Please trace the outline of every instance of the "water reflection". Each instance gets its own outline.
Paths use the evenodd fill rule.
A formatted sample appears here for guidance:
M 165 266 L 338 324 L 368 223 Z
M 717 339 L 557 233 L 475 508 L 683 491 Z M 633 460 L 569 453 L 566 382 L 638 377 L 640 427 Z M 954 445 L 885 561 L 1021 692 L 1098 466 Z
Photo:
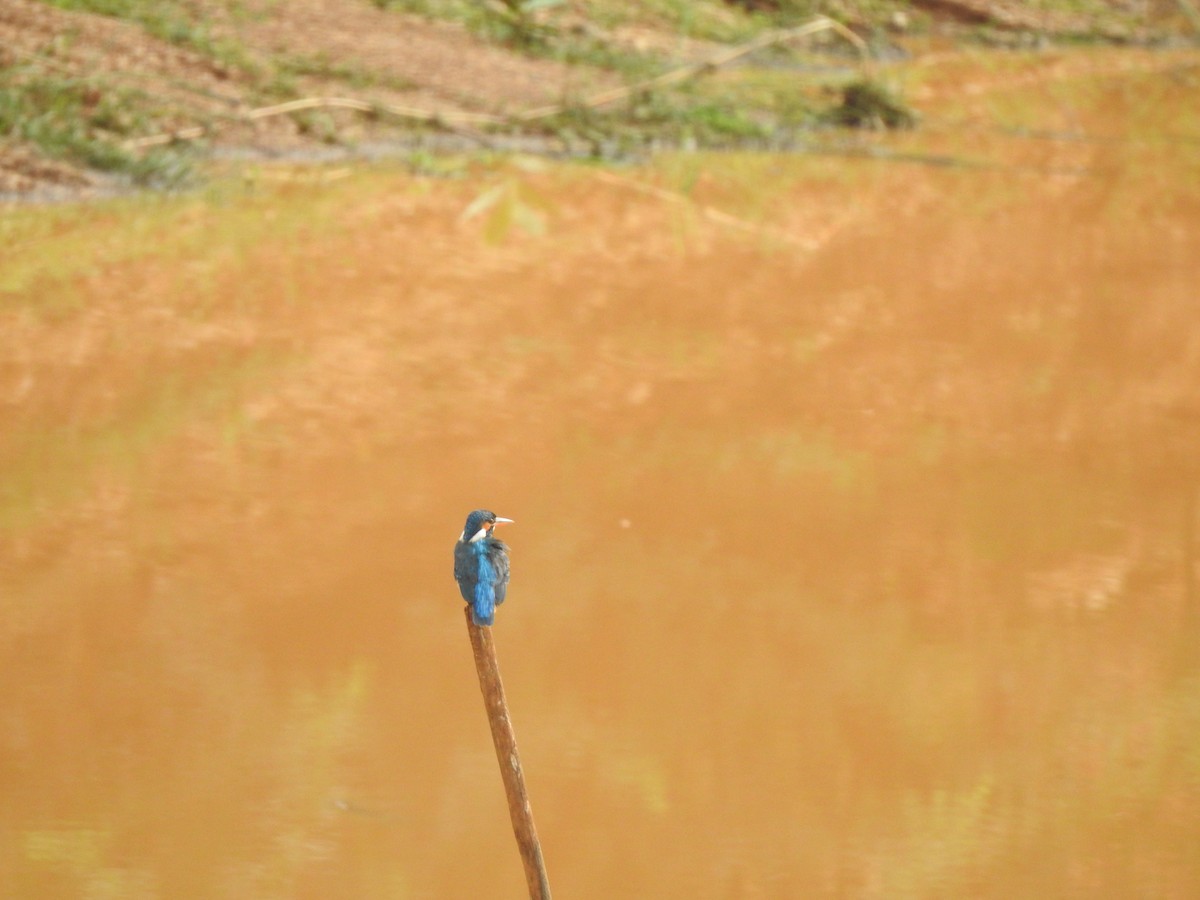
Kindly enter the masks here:
M 903 169 L 827 159 L 668 160 L 637 177 L 691 190 L 689 205 L 572 172 L 486 174 L 436 188 L 380 173 L 335 187 L 91 213 L 71 225 L 74 246 L 102 245 L 96 265 L 16 284 L 4 314 L 2 596 L 0 716 L 0 864 L 17 896 L 522 896 L 522 882 L 450 572 L 450 549 L 465 511 L 484 504 L 513 516 L 513 588 L 495 633 L 552 882 L 563 896 L 1193 896 L 1200 881 L 1194 843 L 1200 772 L 1196 637 L 1197 393 L 1194 266 L 1200 246 L 1194 153 L 1151 145 L 1098 176 L 1046 183 L 1024 172 Z M 495 177 L 527 178 L 548 202 L 548 235 L 486 243 L 458 214 Z M 710 204 L 806 240 L 800 245 L 725 227 L 698 212 Z M 1183 92 L 1163 92 L 1161 109 L 1186 121 Z

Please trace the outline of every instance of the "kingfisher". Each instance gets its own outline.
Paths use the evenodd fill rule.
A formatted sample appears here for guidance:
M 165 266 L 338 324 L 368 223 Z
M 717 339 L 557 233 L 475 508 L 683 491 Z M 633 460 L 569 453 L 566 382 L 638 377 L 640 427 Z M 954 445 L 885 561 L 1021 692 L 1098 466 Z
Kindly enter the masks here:
M 489 510 L 479 509 L 470 513 L 454 550 L 454 575 L 463 598 L 471 606 L 473 623 L 478 626 L 491 626 L 494 621 L 495 607 L 505 600 L 510 568 L 507 545 L 492 534 L 498 524 L 513 523 L 512 519 L 497 516 Z

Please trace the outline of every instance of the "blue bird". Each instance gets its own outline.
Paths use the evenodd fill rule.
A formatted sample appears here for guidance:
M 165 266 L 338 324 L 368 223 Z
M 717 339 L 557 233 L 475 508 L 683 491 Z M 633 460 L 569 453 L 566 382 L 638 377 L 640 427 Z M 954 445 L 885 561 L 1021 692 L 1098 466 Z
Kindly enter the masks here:
M 495 607 L 505 600 L 510 568 L 507 545 L 493 535 L 494 526 L 514 521 L 497 515 L 487 510 L 479 509 L 469 514 L 463 531 L 454 548 L 454 575 L 463 598 L 471 606 L 473 622 L 478 626 L 491 626 L 494 621 Z

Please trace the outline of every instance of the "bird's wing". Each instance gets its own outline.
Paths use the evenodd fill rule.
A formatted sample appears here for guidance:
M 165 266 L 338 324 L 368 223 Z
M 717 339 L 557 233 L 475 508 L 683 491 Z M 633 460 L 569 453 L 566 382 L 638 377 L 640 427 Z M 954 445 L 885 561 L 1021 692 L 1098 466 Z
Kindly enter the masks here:
M 454 576 L 459 586 L 461 595 L 466 602 L 471 603 L 474 599 L 475 588 L 478 578 L 478 565 L 469 545 L 460 541 L 455 545 L 454 560 Z
M 510 564 L 506 546 L 501 542 L 497 541 L 498 546 L 494 548 L 494 552 L 489 554 L 492 558 L 493 579 L 495 586 L 495 601 L 497 605 L 504 602 L 510 573 Z

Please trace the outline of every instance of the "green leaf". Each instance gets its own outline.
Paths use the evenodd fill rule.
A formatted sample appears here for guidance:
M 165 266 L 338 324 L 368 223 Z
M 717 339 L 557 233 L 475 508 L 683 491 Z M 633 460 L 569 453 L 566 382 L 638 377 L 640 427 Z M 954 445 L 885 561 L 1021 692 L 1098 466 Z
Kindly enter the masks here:
M 498 202 L 507 190 L 507 183 L 501 183 L 489 189 L 481 194 L 472 201 L 460 216 L 460 221 L 467 221 L 488 210 Z
M 486 221 L 484 231 L 484 238 L 490 244 L 499 244 L 506 238 L 513 224 L 515 199 L 513 193 L 504 185 L 497 196 L 503 198 L 503 202 L 497 202 L 494 209 Z
M 512 212 L 514 222 L 531 235 L 540 236 L 546 232 L 545 217 L 531 206 L 518 200 L 514 203 Z

